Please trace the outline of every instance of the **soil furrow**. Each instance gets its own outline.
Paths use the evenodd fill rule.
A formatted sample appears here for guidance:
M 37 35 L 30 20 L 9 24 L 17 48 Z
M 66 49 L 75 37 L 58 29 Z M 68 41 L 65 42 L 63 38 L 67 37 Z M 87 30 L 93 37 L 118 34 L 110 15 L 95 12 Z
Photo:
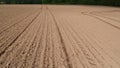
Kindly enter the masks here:
M 0 52 L 0 56 L 5 53 L 6 50 L 18 39 L 21 34 L 22 36 L 23 31 L 24 33 L 26 29 L 30 26 L 33 21 L 37 18 L 40 13 L 39 12 L 37 16 L 36 14 L 36 17 L 33 19 L 32 20 L 28 26 L 27 24 L 27 26 L 15 39 L 7 46 L 9 47 L 7 47 L 2 51 Z
M 119 28 L 120 30 L 119 18 L 120 12 L 119 8 L 112 7 L 83 5 L 52 5 L 0 5 L 0 58 L 0 68 L 120 68 L 120 37 L 120 33 Z

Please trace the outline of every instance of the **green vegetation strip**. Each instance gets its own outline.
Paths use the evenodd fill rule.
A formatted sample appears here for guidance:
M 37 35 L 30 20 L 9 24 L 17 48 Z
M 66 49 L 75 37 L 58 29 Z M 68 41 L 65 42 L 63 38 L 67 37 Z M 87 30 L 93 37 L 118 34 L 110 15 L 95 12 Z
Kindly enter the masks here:
M 0 0 L 0 4 L 86 4 L 99 5 L 107 5 L 116 6 L 120 6 L 120 0 Z

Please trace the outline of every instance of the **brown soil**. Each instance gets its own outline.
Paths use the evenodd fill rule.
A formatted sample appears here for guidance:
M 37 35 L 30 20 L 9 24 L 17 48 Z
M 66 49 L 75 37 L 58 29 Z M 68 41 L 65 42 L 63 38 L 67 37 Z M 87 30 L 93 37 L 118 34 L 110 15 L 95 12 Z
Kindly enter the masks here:
M 113 7 L 97 6 L 87 6 L 83 5 L 75 6 L 70 5 L 66 6 L 58 5 L 0 5 L 0 68 L 120 68 L 120 9 L 118 8 Z

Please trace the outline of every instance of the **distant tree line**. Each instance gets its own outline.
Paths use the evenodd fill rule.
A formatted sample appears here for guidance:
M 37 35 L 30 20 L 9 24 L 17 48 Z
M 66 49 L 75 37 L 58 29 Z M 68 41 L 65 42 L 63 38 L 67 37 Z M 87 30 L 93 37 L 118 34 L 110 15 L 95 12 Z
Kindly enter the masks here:
M 42 0 L 0 0 L 0 2 L 7 4 L 41 4 L 42 2 Z
M 111 5 L 120 6 L 120 0 L 0 0 L 0 3 L 13 4 L 89 4 L 102 5 Z

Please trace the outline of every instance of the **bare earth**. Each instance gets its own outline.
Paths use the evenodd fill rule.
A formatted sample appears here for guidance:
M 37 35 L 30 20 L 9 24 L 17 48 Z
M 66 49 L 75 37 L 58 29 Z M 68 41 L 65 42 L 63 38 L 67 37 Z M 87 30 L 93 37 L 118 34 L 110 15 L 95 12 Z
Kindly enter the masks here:
M 0 68 L 120 68 L 120 8 L 111 7 L 99 6 L 89 6 L 81 5 L 77 6 L 69 5 L 65 6 L 59 5 L 0 5 Z

